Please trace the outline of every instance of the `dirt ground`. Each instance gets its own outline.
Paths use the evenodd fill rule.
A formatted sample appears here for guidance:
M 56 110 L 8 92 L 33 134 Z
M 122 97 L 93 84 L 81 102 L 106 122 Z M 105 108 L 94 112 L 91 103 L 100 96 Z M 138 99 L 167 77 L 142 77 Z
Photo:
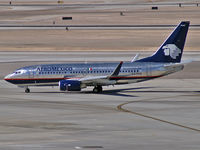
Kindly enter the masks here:
M 82 50 L 91 51 L 103 51 L 107 50 L 124 51 L 122 50 L 131 51 L 139 51 L 137 50 L 146 51 L 155 51 L 165 39 L 172 30 L 73 30 L 69 31 L 57 30 L 9 30 L 11 31 L 4 30 L 0 30 L 0 50 L 3 51 L 78 51 Z M 200 30 L 190 30 L 188 34 L 187 40 L 185 48 L 186 51 L 195 51 L 200 50 L 200 41 L 199 43 L 200 35 Z
M 4 0 L 0 2 L 0 25 L 52 25 L 54 21 L 56 25 L 160 25 L 164 24 L 175 25 L 184 20 L 189 20 L 192 25 L 200 24 L 200 8 L 195 5 L 199 1 L 190 1 L 191 5 L 183 5 L 179 8 L 178 3 L 186 3 L 189 1 L 179 1 L 181 0 L 174 1 L 144 0 L 140 1 L 136 0 L 115 1 L 111 0 L 107 1 L 103 0 L 72 1 L 68 0 L 64 1 L 65 6 L 55 5 L 57 3 L 53 0 L 41 1 L 40 0 L 34 1 L 12 1 L 13 5 L 16 4 L 19 6 L 5 5 L 9 2 Z M 165 39 L 174 28 L 168 29 L 144 29 L 122 30 L 71 30 L 67 31 L 63 30 L 24 30 L 14 29 L 16 30 L 4 29 L 0 29 L 0 51 L 78 51 L 82 50 L 87 51 L 108 51 L 110 50 L 121 51 L 125 50 L 130 51 L 154 51 Z M 196 51 L 200 50 L 200 31 L 198 27 L 197 29 L 191 28 L 189 32 L 185 48 L 186 51 Z M 104 6 L 95 5 L 91 6 L 83 5 L 78 6 L 73 4 L 120 4 L 131 4 L 129 5 L 102 5 Z M 157 5 L 159 10 L 151 10 L 151 7 L 161 3 L 166 5 Z M 62 20 L 62 16 L 71 16 L 73 20 Z M 144 3 L 149 5 L 132 5 L 132 4 Z M 168 5 L 168 2 L 176 3 L 176 5 Z M 32 6 L 32 4 L 42 4 L 42 6 Z M 122 17 L 119 12 L 124 12 Z M 27 4 L 29 6 L 24 6 L 23 4 Z

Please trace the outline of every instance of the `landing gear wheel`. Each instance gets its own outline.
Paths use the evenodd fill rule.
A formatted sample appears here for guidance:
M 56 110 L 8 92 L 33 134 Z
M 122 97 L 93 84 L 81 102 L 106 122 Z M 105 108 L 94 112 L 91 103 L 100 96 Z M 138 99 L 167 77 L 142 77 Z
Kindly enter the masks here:
M 26 93 L 30 93 L 30 89 L 28 88 L 26 88 L 25 91 Z
M 103 89 L 102 90 L 102 86 L 95 86 L 93 90 L 94 93 L 101 93 Z

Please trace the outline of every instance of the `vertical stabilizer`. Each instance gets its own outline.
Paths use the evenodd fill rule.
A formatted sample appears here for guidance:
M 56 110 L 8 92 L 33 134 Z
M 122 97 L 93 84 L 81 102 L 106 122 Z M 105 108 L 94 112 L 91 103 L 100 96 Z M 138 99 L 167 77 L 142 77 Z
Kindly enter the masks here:
M 190 22 L 188 21 L 184 21 L 180 23 L 170 35 L 165 41 L 159 48 L 152 56 L 141 59 L 136 62 L 170 62 L 177 63 L 181 61 L 181 59 L 184 47 L 187 34 Z

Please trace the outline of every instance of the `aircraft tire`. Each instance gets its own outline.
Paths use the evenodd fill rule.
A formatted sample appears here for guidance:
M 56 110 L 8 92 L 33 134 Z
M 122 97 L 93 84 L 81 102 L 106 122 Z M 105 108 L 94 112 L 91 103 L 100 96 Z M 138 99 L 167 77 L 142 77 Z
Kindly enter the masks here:
M 93 90 L 94 93 L 101 93 L 103 89 L 102 90 L 102 86 L 95 86 Z
M 25 91 L 25 93 L 30 93 L 30 89 L 28 88 L 26 88 Z
M 98 86 L 98 90 L 100 94 L 103 90 L 102 87 L 103 86 Z

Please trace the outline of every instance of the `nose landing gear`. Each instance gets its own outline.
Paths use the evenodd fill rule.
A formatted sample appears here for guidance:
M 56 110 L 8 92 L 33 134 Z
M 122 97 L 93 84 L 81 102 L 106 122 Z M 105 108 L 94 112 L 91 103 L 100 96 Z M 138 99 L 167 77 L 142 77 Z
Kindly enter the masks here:
M 102 86 L 98 85 L 94 87 L 93 92 L 96 93 L 101 93 L 103 91 Z
M 25 93 L 30 93 L 30 89 L 28 87 L 25 89 Z

